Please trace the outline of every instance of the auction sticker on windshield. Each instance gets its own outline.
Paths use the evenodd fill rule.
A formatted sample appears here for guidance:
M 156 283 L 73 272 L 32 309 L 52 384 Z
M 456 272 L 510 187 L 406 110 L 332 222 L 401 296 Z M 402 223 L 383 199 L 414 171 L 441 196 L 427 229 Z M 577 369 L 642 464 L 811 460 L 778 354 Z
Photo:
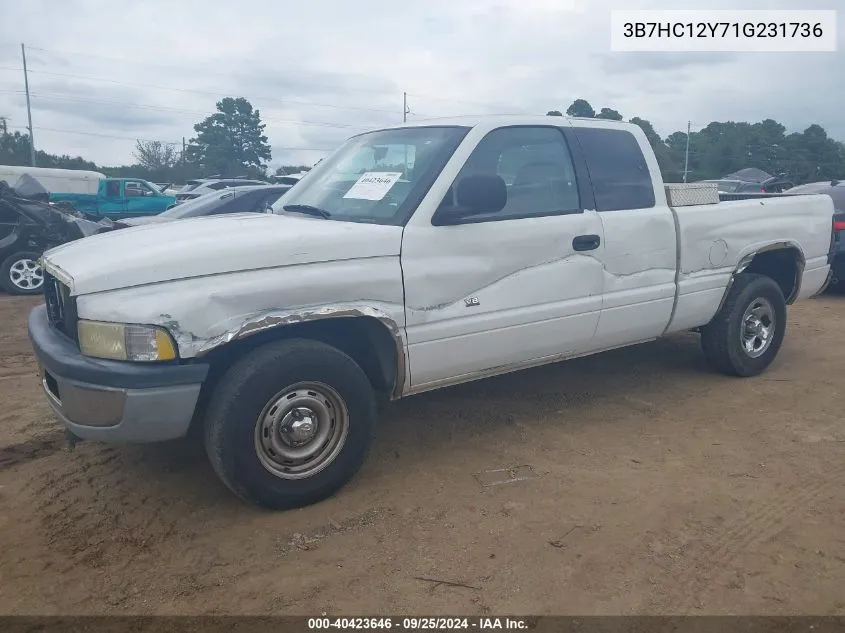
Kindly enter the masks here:
M 343 197 L 346 199 L 358 199 L 375 201 L 382 200 L 390 189 L 398 180 L 402 174 L 399 172 L 366 172 L 356 181 Z

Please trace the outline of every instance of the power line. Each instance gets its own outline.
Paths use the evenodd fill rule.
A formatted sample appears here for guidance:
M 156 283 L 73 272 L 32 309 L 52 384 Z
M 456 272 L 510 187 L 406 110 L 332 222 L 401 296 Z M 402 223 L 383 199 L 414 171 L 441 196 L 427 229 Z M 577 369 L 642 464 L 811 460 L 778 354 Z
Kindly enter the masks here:
M 30 95 L 39 99 L 58 101 L 68 101 L 108 105 L 113 105 L 121 107 L 188 114 L 206 117 L 215 113 L 167 107 L 168 106 L 157 106 L 117 101 L 94 99 L 59 93 L 45 93 L 35 92 Z M 346 124 L 288 119 L 274 119 L 261 116 L 262 122 L 301 125 L 361 130 L 367 128 L 360 126 L 354 126 Z M 26 94 L 22 91 L 8 90 L 0 90 L 0 94 L 21 95 Z
M 171 64 L 166 64 L 115 57 L 76 52 L 62 51 L 40 47 L 28 46 L 28 50 L 44 52 L 53 55 L 82 57 L 106 61 L 117 62 L 161 68 L 176 69 L 192 72 L 196 72 L 198 68 Z M 483 103 L 417 93 L 407 93 L 408 96 L 445 102 L 477 106 L 509 109 L 510 106 Z M 342 91 L 385 95 L 394 94 L 396 90 L 344 87 Z M 211 70 L 204 66 L 202 70 L 202 75 L 211 75 L 231 77 L 231 73 L 227 72 Z M 328 85 L 312 84 L 316 87 L 329 87 Z M 527 110 L 521 110 L 515 114 L 527 113 Z
M 85 53 L 62 51 L 31 46 L 27 46 L 28 50 L 44 52 L 54 55 L 84 57 L 88 58 L 114 62 L 118 62 L 162 68 L 177 69 L 194 73 L 198 71 L 197 67 L 180 66 L 172 64 L 166 64 L 122 58 L 104 56 Z M 344 87 L 344 91 L 387 95 L 394 94 L 397 90 L 358 88 L 350 88 Z M 201 70 L 203 75 L 212 75 L 223 76 L 231 78 L 232 73 L 220 71 L 210 70 L 204 65 Z M 311 84 L 317 87 L 328 88 L 328 84 Z
M 66 73 L 58 73 L 49 71 L 28 69 L 28 72 L 44 75 L 88 80 L 132 87 L 172 91 L 176 92 L 200 94 L 220 98 L 220 93 L 197 89 L 171 87 L 127 82 L 99 77 Z M 285 104 L 306 105 L 308 106 L 381 113 L 396 115 L 394 110 L 379 109 L 354 106 L 344 106 L 314 102 L 254 96 L 250 99 L 257 101 L 264 101 Z M 22 68 L 0 66 L 0 70 L 20 72 Z

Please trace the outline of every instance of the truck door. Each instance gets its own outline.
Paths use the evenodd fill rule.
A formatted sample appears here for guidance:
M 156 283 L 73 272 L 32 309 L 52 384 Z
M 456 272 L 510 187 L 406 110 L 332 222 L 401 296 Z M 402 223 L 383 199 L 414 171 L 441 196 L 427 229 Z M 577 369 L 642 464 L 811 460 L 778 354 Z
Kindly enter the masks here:
M 553 125 L 500 127 L 487 132 L 474 128 L 463 143 L 477 143 L 462 166 L 451 161 L 405 229 L 401 256 L 406 298 L 406 329 L 412 390 L 421 390 L 454 381 L 517 368 L 590 349 L 600 312 L 603 271 L 599 255 L 603 248 L 602 223 L 593 207 L 589 190 L 579 191 L 576 172 L 578 168 L 561 129 Z M 456 205 L 455 192 L 464 178 L 478 174 L 502 178 L 507 191 L 507 202 L 503 210 L 472 216 L 455 225 L 437 225 L 437 212 Z
M 576 139 L 586 161 L 598 213 L 603 227 L 604 249 L 596 254 L 604 266 L 603 304 L 595 342 L 597 349 L 648 340 L 662 335 L 670 320 L 675 301 L 677 256 L 676 231 L 673 212 L 666 204 L 662 178 L 653 152 L 644 153 L 642 147 L 649 147 L 645 134 L 637 127 L 633 132 L 623 129 L 597 126 L 594 122 L 573 120 L 570 132 Z
M 163 198 L 144 181 L 137 181 L 127 180 L 124 184 L 125 188 L 126 204 L 126 211 L 128 215 L 152 215 L 157 214 L 165 210 L 163 206 Z
M 110 216 L 122 216 L 126 211 L 126 200 L 123 194 L 121 180 L 117 179 L 106 179 L 101 186 L 103 187 L 103 194 L 100 199 L 98 207 L 98 211 L 101 215 Z

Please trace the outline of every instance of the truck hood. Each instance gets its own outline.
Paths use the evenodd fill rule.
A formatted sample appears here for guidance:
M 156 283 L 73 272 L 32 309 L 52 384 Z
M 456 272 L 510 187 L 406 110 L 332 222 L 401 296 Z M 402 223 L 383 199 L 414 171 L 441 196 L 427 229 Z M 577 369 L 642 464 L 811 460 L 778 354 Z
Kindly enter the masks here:
M 187 278 L 284 266 L 369 257 L 397 256 L 400 251 L 403 227 L 337 221 L 284 215 L 246 213 L 187 219 L 144 225 L 96 235 L 50 249 L 43 257 L 46 269 L 70 283 L 72 295 L 79 295 Z

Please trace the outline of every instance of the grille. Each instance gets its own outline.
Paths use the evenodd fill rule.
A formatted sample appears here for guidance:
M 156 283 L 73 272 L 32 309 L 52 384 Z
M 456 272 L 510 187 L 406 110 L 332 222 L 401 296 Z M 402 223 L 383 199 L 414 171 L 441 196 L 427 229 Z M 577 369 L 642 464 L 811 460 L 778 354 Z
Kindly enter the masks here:
M 75 341 L 77 337 L 77 328 L 76 299 L 70 296 L 69 288 L 51 275 L 44 272 L 44 288 L 47 313 L 50 325 Z

